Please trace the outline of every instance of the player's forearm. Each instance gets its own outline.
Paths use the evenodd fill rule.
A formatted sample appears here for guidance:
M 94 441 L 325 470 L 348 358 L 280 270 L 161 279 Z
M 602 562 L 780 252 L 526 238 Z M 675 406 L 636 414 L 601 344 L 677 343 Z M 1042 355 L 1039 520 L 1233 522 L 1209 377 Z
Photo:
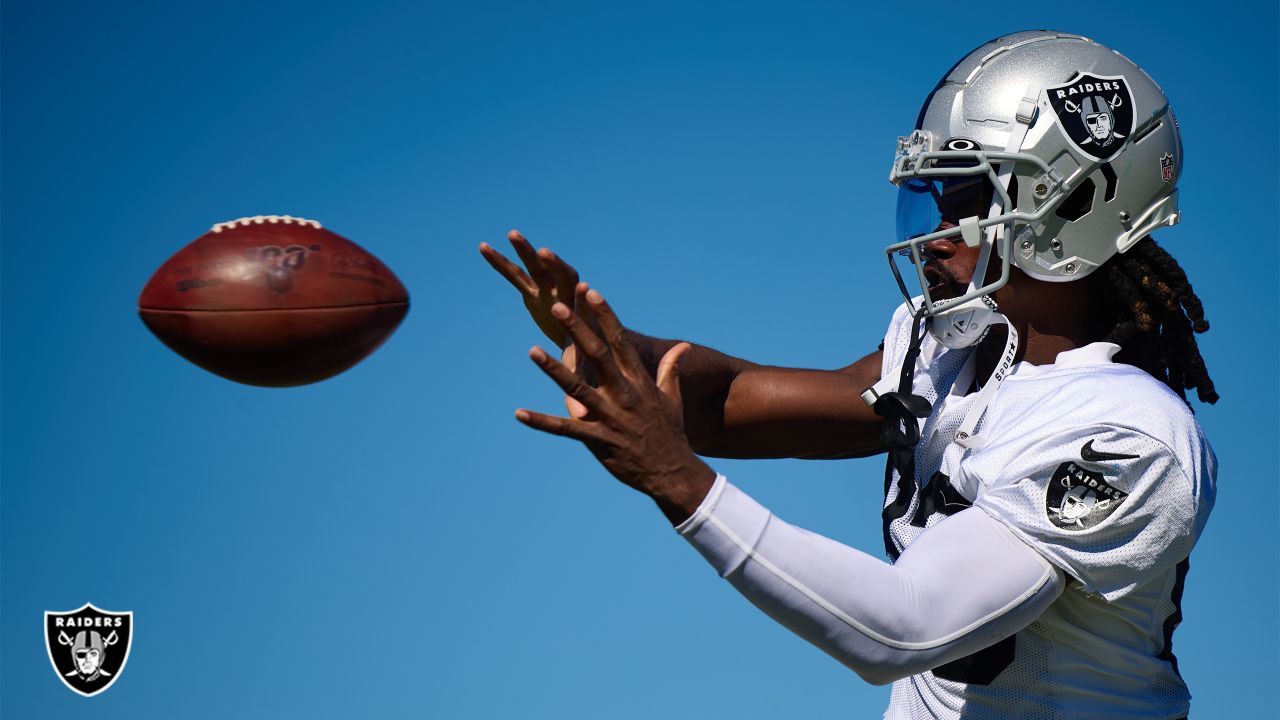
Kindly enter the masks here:
M 751 362 L 730 356 L 710 348 L 691 343 L 693 347 L 680 359 L 680 383 L 684 414 L 684 429 L 692 448 L 701 454 L 716 454 L 707 450 L 715 448 L 722 438 L 725 426 L 725 405 L 734 382 L 742 372 L 757 365 Z M 659 362 L 665 353 L 681 341 L 655 338 L 628 330 L 628 337 L 651 374 L 656 374 Z
M 865 456 L 883 451 L 879 438 L 881 421 L 858 396 L 879 378 L 880 354 L 874 353 L 844 369 L 827 371 L 761 365 L 695 344 L 680 360 L 680 375 L 686 433 L 694 450 L 704 456 L 734 458 L 836 458 Z M 651 373 L 655 373 L 663 355 L 681 341 L 660 339 L 629 331 L 628 337 Z
M 1061 573 L 981 510 L 966 510 L 926 531 L 894 565 L 781 521 L 735 487 L 719 479 L 697 513 L 677 528 L 737 590 L 768 615 L 877 685 L 931 669 L 984 648 L 1028 625 L 1063 591 Z
M 872 364 L 865 359 L 845 370 L 822 370 L 753 366 L 736 375 L 725 402 L 723 426 L 715 444 L 702 450 L 705 455 L 736 458 L 778 458 L 827 459 L 865 456 L 881 452 L 880 431 L 882 420 L 858 396 L 878 375 L 867 377 L 857 370 Z M 879 361 L 876 357 L 874 364 L 878 373 Z

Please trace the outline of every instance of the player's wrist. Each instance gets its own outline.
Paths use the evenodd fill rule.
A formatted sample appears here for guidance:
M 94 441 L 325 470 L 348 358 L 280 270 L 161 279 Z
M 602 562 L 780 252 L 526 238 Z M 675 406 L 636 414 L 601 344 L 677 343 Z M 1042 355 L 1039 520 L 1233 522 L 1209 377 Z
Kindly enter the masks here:
M 683 523 L 697 511 L 714 485 L 717 477 L 716 473 L 700 459 L 693 455 L 693 461 L 688 468 L 671 477 L 664 478 L 659 482 L 654 483 L 654 487 L 646 492 L 655 502 L 674 527 Z

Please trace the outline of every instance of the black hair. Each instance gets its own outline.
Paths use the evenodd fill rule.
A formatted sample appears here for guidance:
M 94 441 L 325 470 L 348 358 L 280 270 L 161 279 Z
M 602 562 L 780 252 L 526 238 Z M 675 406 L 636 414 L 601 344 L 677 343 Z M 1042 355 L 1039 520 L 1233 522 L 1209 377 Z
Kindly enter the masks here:
M 1209 330 L 1202 302 L 1195 293 L 1184 271 L 1173 257 L 1148 236 L 1136 243 L 1128 252 L 1114 257 L 1100 269 L 1104 297 L 1114 316 L 1114 324 L 1105 340 L 1122 346 L 1114 360 L 1139 367 L 1167 385 L 1186 400 L 1185 390 L 1194 389 L 1200 401 L 1212 404 L 1219 399 L 1194 335 Z

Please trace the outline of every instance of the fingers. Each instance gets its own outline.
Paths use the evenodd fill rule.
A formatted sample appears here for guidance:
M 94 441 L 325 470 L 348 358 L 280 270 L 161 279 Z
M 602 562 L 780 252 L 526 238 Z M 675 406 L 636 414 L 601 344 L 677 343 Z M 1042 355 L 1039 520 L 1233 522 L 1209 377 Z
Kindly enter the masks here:
M 479 247 L 481 253 L 484 258 L 494 269 L 511 283 L 517 290 L 526 295 L 532 295 L 536 293 L 536 287 L 532 280 L 525 274 L 521 268 L 486 243 L 481 243 Z
M 619 359 L 619 365 L 625 370 L 643 375 L 647 373 L 636 349 L 628 340 L 625 328 L 599 292 L 595 290 L 590 290 L 585 294 L 586 304 L 598 323 L 606 342 Z
M 586 296 L 590 289 L 587 283 L 583 282 L 579 282 L 575 285 L 574 292 L 574 308 L 576 313 L 586 322 L 592 327 L 597 327 L 593 316 L 589 311 Z
M 589 415 L 589 411 L 584 405 L 566 394 L 565 399 L 565 406 L 569 416 L 576 419 L 587 419 Z M 577 368 L 577 354 L 576 347 L 569 343 L 562 351 L 561 363 L 569 370 L 578 375 Z
M 547 433 L 575 439 L 585 442 L 602 443 L 609 442 L 609 433 L 600 424 L 544 414 L 522 408 L 515 412 L 516 419 L 530 427 Z
M 581 357 L 588 359 L 597 370 L 602 386 L 610 388 L 613 392 L 625 394 L 632 388 L 618 370 L 614 355 L 608 346 L 595 335 L 582 319 L 573 314 L 565 304 L 557 303 L 551 307 L 552 314 L 565 328 L 573 342 L 580 351 L 581 355 L 578 359 L 581 363 Z
M 530 243 L 517 230 L 511 230 L 508 234 L 508 239 L 527 269 L 529 274 L 538 287 L 549 295 L 555 284 L 555 280 L 545 267 Z
M 600 414 L 602 409 L 602 400 L 596 390 L 588 385 L 570 369 L 553 359 L 544 351 L 536 346 L 529 351 L 529 358 L 554 381 L 558 384 L 568 397 L 575 400 L 588 410 Z M 574 415 L 571 408 L 570 415 Z
M 577 271 L 547 247 L 535 252 L 528 240 L 515 229 L 508 232 L 508 239 L 525 268 L 508 259 L 487 243 L 480 243 L 480 252 L 489 264 L 524 294 L 532 298 L 542 297 L 548 305 L 555 299 L 571 304 L 579 277 Z
M 548 269 L 553 277 L 558 300 L 565 302 L 574 297 L 574 291 L 579 279 L 577 271 L 565 262 L 549 249 L 544 247 L 537 252 L 537 256 L 544 267 Z

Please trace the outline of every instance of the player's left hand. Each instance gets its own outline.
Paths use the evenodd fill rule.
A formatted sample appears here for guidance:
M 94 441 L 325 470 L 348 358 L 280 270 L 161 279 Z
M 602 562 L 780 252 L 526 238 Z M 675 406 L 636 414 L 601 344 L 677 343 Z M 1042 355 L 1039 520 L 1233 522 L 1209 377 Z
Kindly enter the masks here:
M 571 397 L 590 412 L 584 417 L 556 417 L 521 408 L 516 411 L 516 418 L 534 429 L 580 440 L 616 479 L 652 497 L 676 525 L 693 513 L 715 481 L 715 473 L 692 451 L 682 428 L 683 411 L 678 379 L 680 357 L 691 345 L 681 342 L 666 353 L 659 364 L 656 380 L 650 377 L 617 316 L 596 290 L 586 292 L 586 315 L 602 330 L 603 340 L 562 302 L 552 306 L 551 312 L 580 351 L 579 362 L 590 362 L 600 383 L 593 388 L 574 372 L 537 347 L 530 349 L 529 357 Z

